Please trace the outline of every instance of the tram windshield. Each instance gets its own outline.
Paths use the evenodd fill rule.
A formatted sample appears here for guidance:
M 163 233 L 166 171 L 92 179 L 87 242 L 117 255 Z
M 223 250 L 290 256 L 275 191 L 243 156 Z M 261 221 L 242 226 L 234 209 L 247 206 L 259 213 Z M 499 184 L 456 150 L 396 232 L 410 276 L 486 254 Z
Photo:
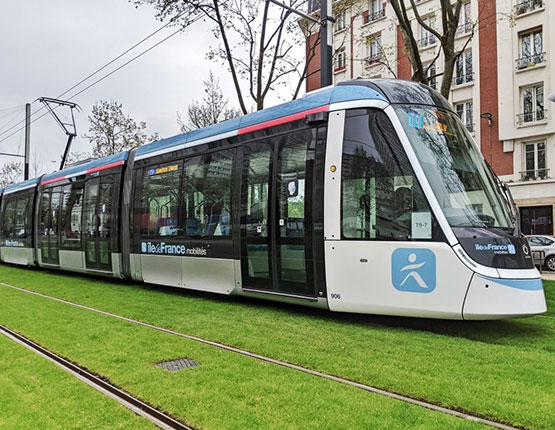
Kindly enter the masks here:
M 397 106 L 396 111 L 405 131 L 449 224 L 453 227 L 471 227 L 513 229 L 514 225 L 509 212 L 509 208 L 501 193 L 496 181 L 458 116 L 450 112 L 430 107 L 414 106 Z

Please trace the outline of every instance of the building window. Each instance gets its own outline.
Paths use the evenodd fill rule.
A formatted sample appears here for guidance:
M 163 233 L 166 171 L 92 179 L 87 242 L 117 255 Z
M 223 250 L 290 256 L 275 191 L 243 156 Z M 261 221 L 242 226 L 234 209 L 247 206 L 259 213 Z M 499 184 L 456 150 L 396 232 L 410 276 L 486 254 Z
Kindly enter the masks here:
M 426 75 L 428 78 L 428 85 L 432 88 L 437 90 L 437 76 L 436 65 L 435 60 L 432 64 L 428 63 L 423 65 L 425 72 L 426 70 Z
M 474 81 L 473 67 L 472 60 L 472 51 L 468 50 L 458 56 L 455 65 L 455 75 L 453 79 L 453 85 L 460 85 Z
M 420 48 L 425 48 L 432 45 L 436 44 L 436 37 L 431 33 L 423 27 L 421 25 L 421 38 L 419 42 Z M 434 15 L 423 19 L 423 20 L 429 27 L 434 28 L 435 20 Z
M 365 23 L 371 22 L 379 19 L 385 17 L 385 5 L 383 0 L 370 0 L 369 9 L 368 15 L 366 16 Z
M 307 7 L 308 13 L 313 13 L 321 9 L 321 0 L 309 0 L 308 3 L 308 9 Z
M 517 68 L 522 69 L 542 63 L 544 60 L 545 54 L 543 51 L 543 35 L 542 28 L 525 34 L 521 34 L 519 38 L 520 48 L 520 58 L 517 59 Z
M 368 54 L 367 61 L 367 65 L 379 64 L 382 60 L 381 32 L 375 35 L 367 37 Z
M 515 9 L 516 16 L 522 15 L 540 8 L 543 7 L 543 0 L 523 0 L 516 4 Z
M 521 124 L 544 120 L 545 116 L 544 105 L 544 88 L 543 84 L 533 86 L 524 88 L 522 91 L 522 113 L 518 115 L 518 123 Z
M 336 19 L 335 26 L 335 31 L 340 31 L 345 29 L 346 15 L 346 9 L 341 9 L 343 10 L 339 11 L 335 18 Z
M 540 142 L 528 143 L 524 144 L 524 169 L 521 173 L 521 179 L 524 181 L 532 179 L 547 179 L 546 158 L 546 151 L 545 142 Z
M 336 53 L 335 60 L 336 65 L 334 69 L 334 72 L 338 72 L 346 69 L 346 56 L 345 51 L 346 50 L 342 49 L 340 51 Z
M 459 24 L 456 31 L 457 35 L 469 34 L 472 30 L 473 24 L 472 26 L 471 7 L 471 2 L 466 2 L 468 3 L 464 3 L 461 9 L 459 19 Z
M 474 132 L 473 111 L 473 104 L 470 100 L 470 102 L 466 102 L 460 103 L 455 105 L 457 115 L 461 118 L 461 120 L 465 125 L 465 126 L 469 132 Z

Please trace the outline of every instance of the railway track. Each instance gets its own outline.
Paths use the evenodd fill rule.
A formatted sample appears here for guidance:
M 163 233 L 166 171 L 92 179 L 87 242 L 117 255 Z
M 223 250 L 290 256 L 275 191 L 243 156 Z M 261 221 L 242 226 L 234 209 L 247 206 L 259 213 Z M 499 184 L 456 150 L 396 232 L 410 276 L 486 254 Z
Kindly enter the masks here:
M 159 427 L 165 430 L 194 430 L 194 428 L 183 423 L 147 404 L 96 375 L 58 355 L 38 344 L 12 330 L 0 324 L 0 334 L 1 334 L 54 363 L 75 377 L 104 394 L 116 400 L 139 415 L 147 419 Z
M 452 409 L 429 402 L 361 383 L 308 368 L 251 352 L 210 340 L 164 328 L 148 323 L 69 301 L 5 283 L 0 282 L 0 285 L 29 294 L 37 296 L 96 313 L 162 332 L 194 341 L 262 361 L 316 376 L 321 378 L 330 380 L 357 388 L 361 390 L 419 406 L 424 408 L 463 419 L 473 421 L 494 428 L 504 430 L 527 430 L 523 427 L 517 427 L 504 423 L 488 419 L 468 411 Z M 180 428 L 190 429 L 190 427 L 182 427 Z

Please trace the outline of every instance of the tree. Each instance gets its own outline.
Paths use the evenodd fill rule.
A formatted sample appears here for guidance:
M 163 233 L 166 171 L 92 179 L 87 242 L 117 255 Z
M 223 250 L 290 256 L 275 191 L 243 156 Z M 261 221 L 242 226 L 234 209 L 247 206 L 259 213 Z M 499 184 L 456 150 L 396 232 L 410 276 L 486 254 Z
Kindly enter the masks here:
M 146 122 L 143 121 L 138 123 L 129 116 L 124 114 L 122 108 L 122 104 L 112 101 L 101 100 L 94 105 L 92 109 L 92 114 L 88 116 L 89 124 L 89 134 L 83 135 L 94 145 L 93 152 L 93 157 L 103 157 L 134 148 L 159 138 L 157 133 L 148 137 L 145 131 L 147 127 Z
M 3 188 L 21 181 L 23 174 L 23 168 L 22 163 L 18 162 L 9 162 L 4 164 L 0 170 L 0 188 Z
M 71 151 L 68 155 L 66 161 L 66 167 L 67 167 L 85 162 L 93 158 L 90 153 L 89 153 L 82 151 Z
M 463 0 L 449 0 L 440 0 L 440 5 L 437 12 L 440 16 L 442 25 L 442 31 L 436 29 L 422 18 L 417 9 L 416 0 L 409 0 L 415 18 L 419 25 L 439 41 L 440 47 L 434 60 L 425 68 L 420 55 L 418 42 L 415 37 L 411 24 L 413 20 L 409 17 L 405 0 L 390 0 L 395 13 L 406 50 L 412 66 L 413 73 L 412 80 L 428 84 L 429 82 L 428 72 L 439 56 L 443 51 L 444 61 L 444 69 L 440 93 L 448 99 L 451 87 L 454 69 L 457 59 L 465 50 L 473 36 L 477 23 L 472 23 L 470 35 L 461 50 L 455 50 L 455 40 L 459 26 L 460 16 L 463 5 Z
M 203 81 L 205 87 L 204 91 L 205 95 L 201 103 L 194 101 L 188 107 L 188 123 L 186 124 L 182 119 L 178 111 L 177 116 L 177 121 L 182 132 L 186 132 L 195 129 L 203 128 L 241 115 L 240 111 L 236 109 L 228 107 L 229 103 L 228 99 L 225 99 L 219 84 L 219 80 L 215 78 L 212 72 L 210 72 L 208 80 Z
M 264 108 L 265 99 L 269 92 L 286 83 L 288 78 L 294 76 L 297 82 L 292 95 L 293 100 L 297 97 L 302 86 L 310 59 L 295 55 L 293 50 L 294 46 L 303 46 L 305 41 L 297 21 L 297 16 L 290 11 L 274 5 L 270 12 L 270 2 L 258 0 L 132 0 L 137 5 L 149 4 L 155 8 L 157 18 L 162 19 L 172 17 L 178 25 L 185 27 L 199 19 L 205 19 L 213 24 L 212 33 L 219 45 L 208 49 L 207 58 L 226 64 L 231 75 L 241 111 L 248 114 L 246 97 L 250 96 L 259 111 Z M 289 0 L 288 5 L 294 8 L 301 9 L 308 0 Z M 240 78 L 246 81 L 248 89 L 243 88 Z

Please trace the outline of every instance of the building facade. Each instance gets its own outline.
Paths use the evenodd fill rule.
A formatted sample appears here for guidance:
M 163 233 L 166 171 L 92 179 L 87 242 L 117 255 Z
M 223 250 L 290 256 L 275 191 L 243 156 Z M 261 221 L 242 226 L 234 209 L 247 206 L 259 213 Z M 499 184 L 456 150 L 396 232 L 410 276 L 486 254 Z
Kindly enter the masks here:
M 463 52 L 456 61 L 449 100 L 497 174 L 509 185 L 520 211 L 522 229 L 525 234 L 555 234 L 553 218 L 555 209 L 555 104 L 547 101 L 547 95 L 555 89 L 555 29 L 548 23 L 555 23 L 555 2 L 546 0 L 468 0 L 463 4 L 455 41 L 455 50 Z M 335 22 L 334 27 L 334 82 L 373 77 L 411 79 L 412 71 L 392 5 L 386 0 L 334 1 Z M 408 13 L 424 66 L 429 66 L 430 86 L 440 89 L 444 64 L 438 40 L 415 20 L 412 8 L 408 5 Z M 441 30 L 440 0 L 415 0 L 419 15 L 435 29 Z M 320 87 L 319 53 L 317 49 L 308 69 L 307 92 Z M 314 0 L 309 3 L 310 12 L 317 13 L 320 1 Z M 314 43 L 316 34 L 307 36 L 307 54 Z

